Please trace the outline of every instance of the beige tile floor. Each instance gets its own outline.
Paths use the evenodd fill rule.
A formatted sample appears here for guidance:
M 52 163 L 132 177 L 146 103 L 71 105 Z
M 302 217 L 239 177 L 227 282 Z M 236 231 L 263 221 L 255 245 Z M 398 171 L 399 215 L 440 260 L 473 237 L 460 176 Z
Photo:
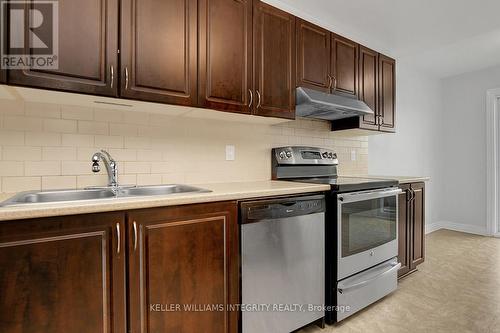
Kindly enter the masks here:
M 443 332 L 464 333 L 468 332 L 481 333 L 500 333 L 500 239 L 479 236 L 444 230 L 440 230 L 428 235 L 426 239 L 427 245 L 426 262 L 419 266 L 419 271 L 401 280 L 397 291 L 336 326 L 329 326 L 323 330 L 312 326 L 303 329 L 299 333 L 341 333 L 350 332 L 371 333 L 381 332 L 388 333 L 421 332 L 438 333 Z

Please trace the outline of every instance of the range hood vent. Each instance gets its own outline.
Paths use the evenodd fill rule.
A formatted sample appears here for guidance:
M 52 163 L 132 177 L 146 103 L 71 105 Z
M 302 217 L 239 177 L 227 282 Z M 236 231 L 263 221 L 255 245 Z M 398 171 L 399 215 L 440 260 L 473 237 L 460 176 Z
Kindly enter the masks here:
M 303 87 L 298 87 L 296 91 L 296 115 L 300 117 L 304 117 L 328 120 L 335 120 L 345 118 L 374 114 L 374 111 L 369 108 L 367 104 L 353 97 L 348 97 L 337 94 L 330 94 Z

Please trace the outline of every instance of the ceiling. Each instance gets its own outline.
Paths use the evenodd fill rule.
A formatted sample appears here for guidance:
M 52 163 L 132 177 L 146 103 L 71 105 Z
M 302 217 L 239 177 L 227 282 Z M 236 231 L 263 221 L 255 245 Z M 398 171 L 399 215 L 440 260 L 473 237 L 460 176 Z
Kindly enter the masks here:
M 500 64 L 500 0 L 483 0 L 479 1 L 467 0 L 302 0 L 265 0 L 265 1 L 347 37 L 351 38 L 367 46 L 381 51 L 402 61 L 407 61 L 437 77 L 445 77 L 476 70 Z

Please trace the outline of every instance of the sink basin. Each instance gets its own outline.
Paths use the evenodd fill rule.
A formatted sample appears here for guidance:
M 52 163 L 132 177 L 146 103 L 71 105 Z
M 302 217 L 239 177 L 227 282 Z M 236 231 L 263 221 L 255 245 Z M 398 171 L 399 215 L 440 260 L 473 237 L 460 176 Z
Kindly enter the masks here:
M 143 196 L 166 195 L 180 193 L 191 193 L 195 192 L 200 193 L 209 192 L 211 191 L 207 190 L 187 185 L 156 185 L 152 186 L 141 186 L 130 188 L 123 189 L 118 196 Z
M 59 202 L 85 200 L 92 200 L 116 197 L 112 190 L 96 189 L 91 190 L 67 190 L 55 191 L 33 192 L 23 192 L 0 204 L 0 206 L 16 205 L 20 204 L 39 203 Z
M 208 190 L 186 185 L 176 184 L 171 185 L 140 186 L 134 187 L 124 187 L 115 189 L 107 188 L 96 188 L 81 190 L 70 190 L 38 191 L 24 192 L 17 195 L 6 201 L 0 203 L 0 207 L 38 203 L 48 203 L 74 201 L 94 200 L 115 198 L 147 196 L 164 195 L 169 195 L 183 193 L 198 193 L 211 192 Z

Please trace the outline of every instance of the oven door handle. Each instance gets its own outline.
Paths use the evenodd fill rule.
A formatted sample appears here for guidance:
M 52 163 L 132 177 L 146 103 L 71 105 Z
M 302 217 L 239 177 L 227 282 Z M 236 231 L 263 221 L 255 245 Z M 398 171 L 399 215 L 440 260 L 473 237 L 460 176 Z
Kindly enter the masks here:
M 389 269 L 385 270 L 378 274 L 368 279 L 355 283 L 351 285 L 343 286 L 342 283 L 339 283 L 337 289 L 340 294 L 344 294 L 357 289 L 361 288 L 366 285 L 371 283 L 373 281 L 387 274 L 393 273 L 395 271 L 399 270 L 401 267 L 401 263 L 393 262 L 391 262 L 390 265 L 391 266 Z
M 383 198 L 397 195 L 403 192 L 400 188 L 393 188 L 395 189 L 390 189 L 374 191 L 367 191 L 348 193 L 338 195 L 338 201 L 342 203 L 355 202 L 374 199 Z

